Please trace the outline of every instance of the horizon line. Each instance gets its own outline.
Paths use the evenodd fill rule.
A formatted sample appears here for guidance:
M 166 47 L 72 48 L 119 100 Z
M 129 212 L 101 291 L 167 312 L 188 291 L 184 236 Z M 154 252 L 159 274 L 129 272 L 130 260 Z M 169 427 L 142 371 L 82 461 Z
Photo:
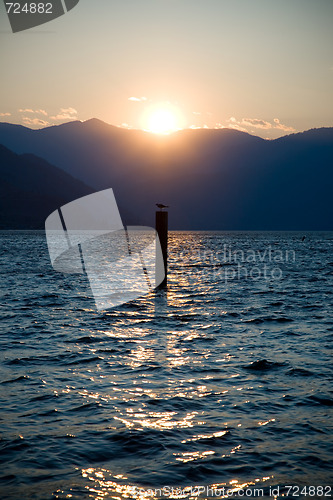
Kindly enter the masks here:
M 291 132 L 276 138 L 265 138 L 252 132 L 237 129 L 237 128 L 225 126 L 217 127 L 211 127 L 205 126 L 201 127 L 191 126 L 177 129 L 169 132 L 159 133 L 153 132 L 153 131 L 141 128 L 136 128 L 129 126 L 111 124 L 99 118 L 93 117 L 85 120 L 75 119 L 56 124 L 50 124 L 36 128 L 29 127 L 27 124 L 6 122 L 7 121 L 0 121 L 0 124 L 6 125 L 19 126 L 34 131 L 38 131 L 54 127 L 58 127 L 74 123 L 87 123 L 93 121 L 97 121 L 113 128 L 130 131 L 139 132 L 153 136 L 162 138 L 163 137 L 169 137 L 181 132 L 188 131 L 217 131 L 226 130 L 248 135 L 266 141 L 274 141 L 285 137 L 315 130 L 328 129 L 333 128 L 333 125 L 329 126 L 315 127 L 298 131 Z

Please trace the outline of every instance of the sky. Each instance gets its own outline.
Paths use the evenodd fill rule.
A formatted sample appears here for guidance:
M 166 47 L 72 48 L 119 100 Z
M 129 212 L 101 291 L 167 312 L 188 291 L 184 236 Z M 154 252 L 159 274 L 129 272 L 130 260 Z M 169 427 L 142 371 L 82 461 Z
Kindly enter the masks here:
M 3 6 L 0 2 L 0 120 L 38 128 L 74 120 L 86 120 L 94 117 L 116 126 L 147 129 L 157 111 L 165 110 L 174 117 L 174 128 L 234 128 L 267 138 L 272 138 L 317 127 L 333 126 L 333 0 L 80 0 L 79 4 L 67 14 L 37 28 L 13 34 Z

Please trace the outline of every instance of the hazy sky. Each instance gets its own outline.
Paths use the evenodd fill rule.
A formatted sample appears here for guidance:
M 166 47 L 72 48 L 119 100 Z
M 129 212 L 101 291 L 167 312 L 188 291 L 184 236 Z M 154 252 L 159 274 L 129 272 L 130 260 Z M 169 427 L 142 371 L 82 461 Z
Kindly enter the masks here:
M 49 124 L 57 124 L 76 118 L 82 120 L 97 117 L 111 124 L 142 128 L 151 110 L 160 105 L 172 107 L 178 116 L 178 122 L 182 127 L 199 126 L 240 128 L 264 137 L 276 137 L 294 130 L 301 131 L 309 128 L 333 125 L 333 0 L 80 0 L 78 6 L 64 16 L 35 29 L 13 34 L 2 3 L 0 3 L 0 37 L 1 85 L 0 120 L 40 127 Z

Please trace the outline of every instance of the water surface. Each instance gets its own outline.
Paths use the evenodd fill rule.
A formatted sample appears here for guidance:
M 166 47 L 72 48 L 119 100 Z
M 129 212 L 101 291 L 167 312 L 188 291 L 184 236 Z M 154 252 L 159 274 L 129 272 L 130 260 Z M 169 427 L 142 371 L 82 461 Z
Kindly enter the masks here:
M 86 276 L 57 274 L 50 266 L 44 232 L 0 232 L 1 344 L 0 393 L 0 425 L 1 499 L 58 499 L 148 498 L 147 494 L 134 488 L 182 488 L 167 498 L 198 498 L 190 487 L 199 486 L 220 488 L 224 485 L 237 490 L 243 488 L 264 487 L 267 498 L 272 485 L 332 485 L 332 407 L 333 403 L 331 350 L 333 333 L 333 233 L 307 233 L 304 242 L 300 233 L 228 233 L 174 232 L 170 234 L 170 266 L 168 288 L 112 310 L 97 313 Z

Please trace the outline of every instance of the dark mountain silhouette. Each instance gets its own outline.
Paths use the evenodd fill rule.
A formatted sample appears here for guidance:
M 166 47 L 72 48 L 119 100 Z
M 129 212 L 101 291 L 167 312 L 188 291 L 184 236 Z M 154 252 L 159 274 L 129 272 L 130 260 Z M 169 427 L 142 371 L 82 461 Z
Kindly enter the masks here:
M 34 228 L 43 229 L 46 217 L 53 211 L 65 203 L 77 198 L 91 193 L 94 190 L 58 168 L 51 165 L 44 160 L 31 154 L 17 155 L 0 144 L 0 229 L 8 228 L 15 229 L 27 229 Z
M 0 124 L 0 142 L 18 153 L 32 153 L 40 156 L 96 189 L 113 188 L 125 223 L 154 224 L 155 202 L 161 200 L 170 206 L 170 227 L 174 229 L 208 229 L 235 230 L 239 229 L 278 230 L 322 230 L 333 229 L 333 204 L 332 199 L 333 177 L 333 128 L 315 129 L 269 141 L 241 132 L 229 129 L 213 130 L 184 130 L 168 136 L 159 136 L 136 130 L 127 130 L 111 126 L 99 120 L 94 119 L 84 122 L 72 122 L 35 131 L 18 125 Z M 134 215 L 127 218 L 121 208 Z

